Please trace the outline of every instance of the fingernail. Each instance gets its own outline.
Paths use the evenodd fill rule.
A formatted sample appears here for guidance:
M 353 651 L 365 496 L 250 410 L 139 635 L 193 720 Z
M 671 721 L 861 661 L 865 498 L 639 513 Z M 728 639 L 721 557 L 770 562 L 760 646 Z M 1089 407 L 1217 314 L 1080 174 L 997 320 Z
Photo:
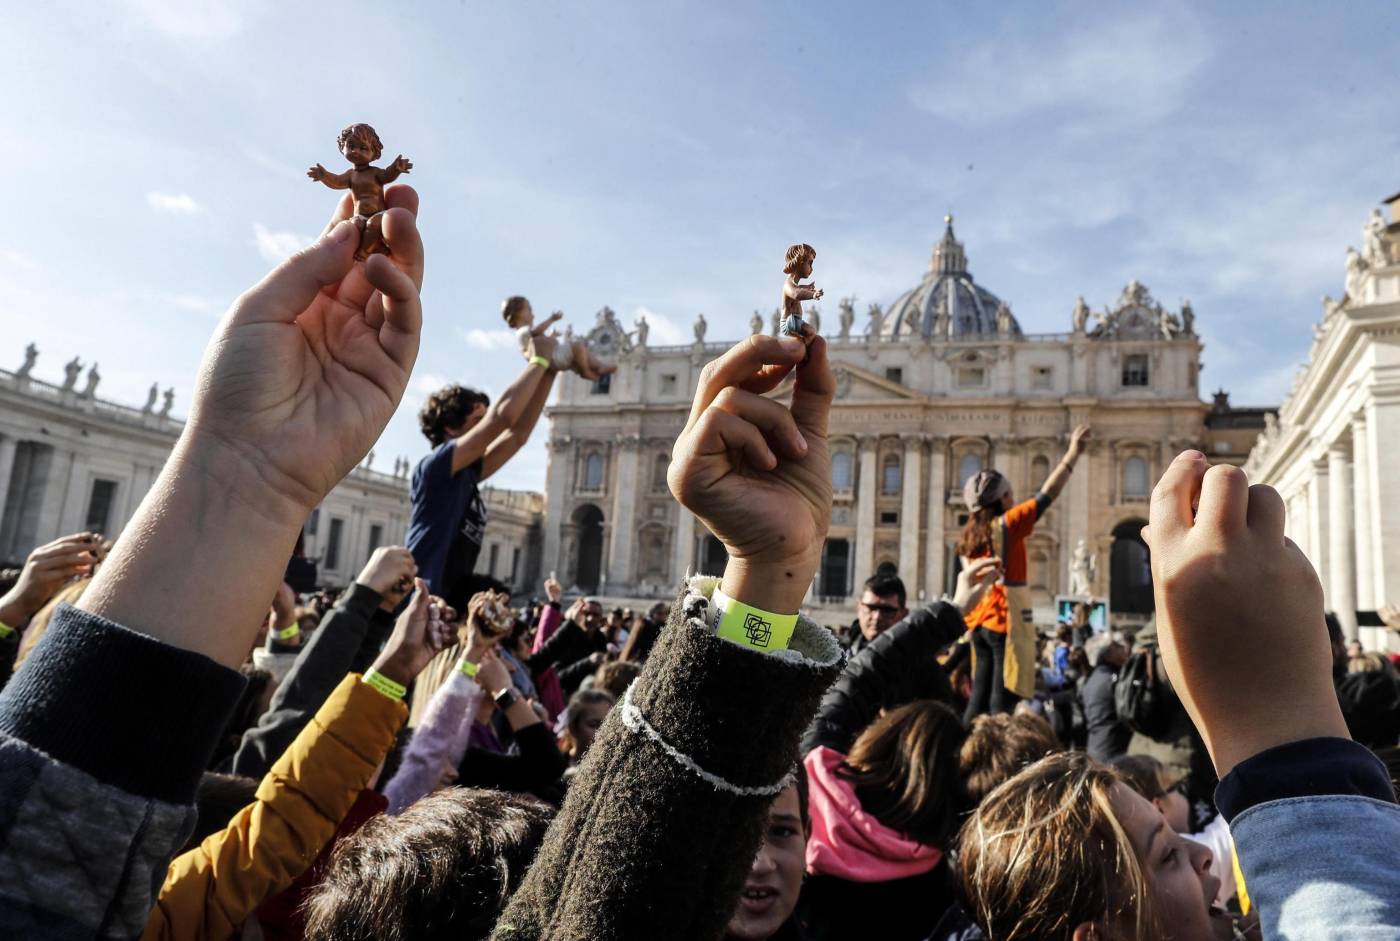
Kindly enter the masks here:
M 808 449 L 808 445 L 803 435 L 799 432 L 796 436 L 796 442 L 798 450 L 805 453 Z
M 1204 460 L 1205 456 L 1201 451 L 1192 449 L 1183 451 L 1177 456 L 1176 460 L 1194 461 Z

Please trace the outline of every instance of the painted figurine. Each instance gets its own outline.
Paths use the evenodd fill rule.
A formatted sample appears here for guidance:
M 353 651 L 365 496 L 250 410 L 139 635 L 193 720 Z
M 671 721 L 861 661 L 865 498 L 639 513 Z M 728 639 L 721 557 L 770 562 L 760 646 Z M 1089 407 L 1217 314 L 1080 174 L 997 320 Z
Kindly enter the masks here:
M 368 124 L 359 123 L 348 126 L 340 132 L 337 143 L 341 152 L 352 165 L 351 169 L 339 174 L 328 171 L 319 163 L 309 169 L 307 176 L 335 190 L 351 189 L 354 199 L 354 213 L 351 217 L 362 233 L 356 260 L 365 260 L 370 254 L 389 252 L 382 238 L 382 215 L 386 208 L 384 201 L 384 186 L 411 170 L 413 163 L 400 155 L 385 169 L 370 165 L 382 155 L 382 144 L 375 130 Z
M 801 301 L 814 300 L 823 297 L 823 291 L 812 284 L 800 284 L 801 279 L 811 277 L 816 253 L 813 247 L 804 243 L 791 245 L 786 251 L 784 272 L 787 276 L 784 284 L 782 308 L 783 312 L 782 332 L 789 335 L 804 336 L 804 325 Z
M 564 336 L 559 338 L 554 350 L 552 361 L 555 368 L 561 370 L 572 370 L 584 379 L 595 380 L 616 370 L 616 365 L 605 362 L 595 355 L 586 340 L 573 335 L 572 328 L 567 328 Z M 558 333 L 548 329 L 564 315 L 557 310 L 537 326 L 530 302 L 522 296 L 511 296 L 502 303 L 502 317 L 516 335 L 523 353 L 528 357 L 535 338 L 549 334 L 553 339 Z

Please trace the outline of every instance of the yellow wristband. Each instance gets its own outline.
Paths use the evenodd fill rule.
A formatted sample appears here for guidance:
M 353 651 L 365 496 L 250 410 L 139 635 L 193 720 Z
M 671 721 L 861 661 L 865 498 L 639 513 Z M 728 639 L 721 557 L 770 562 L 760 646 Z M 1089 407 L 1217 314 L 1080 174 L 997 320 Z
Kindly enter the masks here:
M 296 636 L 300 633 L 300 628 L 298 624 L 294 623 L 287 627 L 277 631 L 277 637 L 281 640 L 288 640 Z
M 765 611 L 745 604 L 727 596 L 717 587 L 713 594 L 711 603 L 713 610 L 710 627 L 717 636 L 760 652 L 769 652 L 787 648 L 798 619 L 798 614 L 783 615 Z
M 362 676 L 362 682 L 389 698 L 400 702 L 406 694 L 406 687 L 371 669 Z
M 7 639 L 16 633 L 14 628 L 3 622 L 0 622 L 0 639 Z
M 457 669 L 466 676 L 471 678 L 475 678 L 479 670 L 479 665 L 462 658 L 457 665 Z
M 529 365 L 537 365 L 546 369 L 550 368 L 551 364 L 550 360 L 541 355 L 534 355 L 529 360 Z

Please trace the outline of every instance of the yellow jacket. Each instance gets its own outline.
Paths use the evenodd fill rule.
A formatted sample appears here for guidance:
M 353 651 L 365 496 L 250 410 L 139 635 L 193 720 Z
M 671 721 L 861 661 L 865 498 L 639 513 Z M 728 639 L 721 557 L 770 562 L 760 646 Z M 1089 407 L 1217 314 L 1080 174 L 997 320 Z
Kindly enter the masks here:
M 315 860 L 389 750 L 407 716 L 407 707 L 362 683 L 356 673 L 346 677 L 259 784 L 255 802 L 242 809 L 223 830 L 172 861 L 142 937 L 144 941 L 225 941 L 237 937 L 243 923 L 265 899 L 287 888 Z

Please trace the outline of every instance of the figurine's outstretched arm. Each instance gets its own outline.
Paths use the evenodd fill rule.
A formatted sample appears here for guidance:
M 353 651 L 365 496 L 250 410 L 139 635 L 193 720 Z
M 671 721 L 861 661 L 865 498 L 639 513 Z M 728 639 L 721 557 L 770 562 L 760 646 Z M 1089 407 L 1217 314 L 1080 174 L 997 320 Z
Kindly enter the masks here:
M 796 299 L 801 301 L 819 299 L 823 293 L 814 283 L 805 285 L 796 285 L 794 295 Z
M 411 161 L 399 155 L 389 166 L 378 170 L 377 180 L 382 184 L 387 184 L 397 179 L 400 175 L 411 171 L 413 165 Z
M 308 177 L 315 181 L 321 182 L 328 187 L 335 190 L 348 189 L 350 185 L 349 173 L 339 174 L 333 173 L 325 169 L 322 165 L 318 163 L 309 169 L 307 173 Z

